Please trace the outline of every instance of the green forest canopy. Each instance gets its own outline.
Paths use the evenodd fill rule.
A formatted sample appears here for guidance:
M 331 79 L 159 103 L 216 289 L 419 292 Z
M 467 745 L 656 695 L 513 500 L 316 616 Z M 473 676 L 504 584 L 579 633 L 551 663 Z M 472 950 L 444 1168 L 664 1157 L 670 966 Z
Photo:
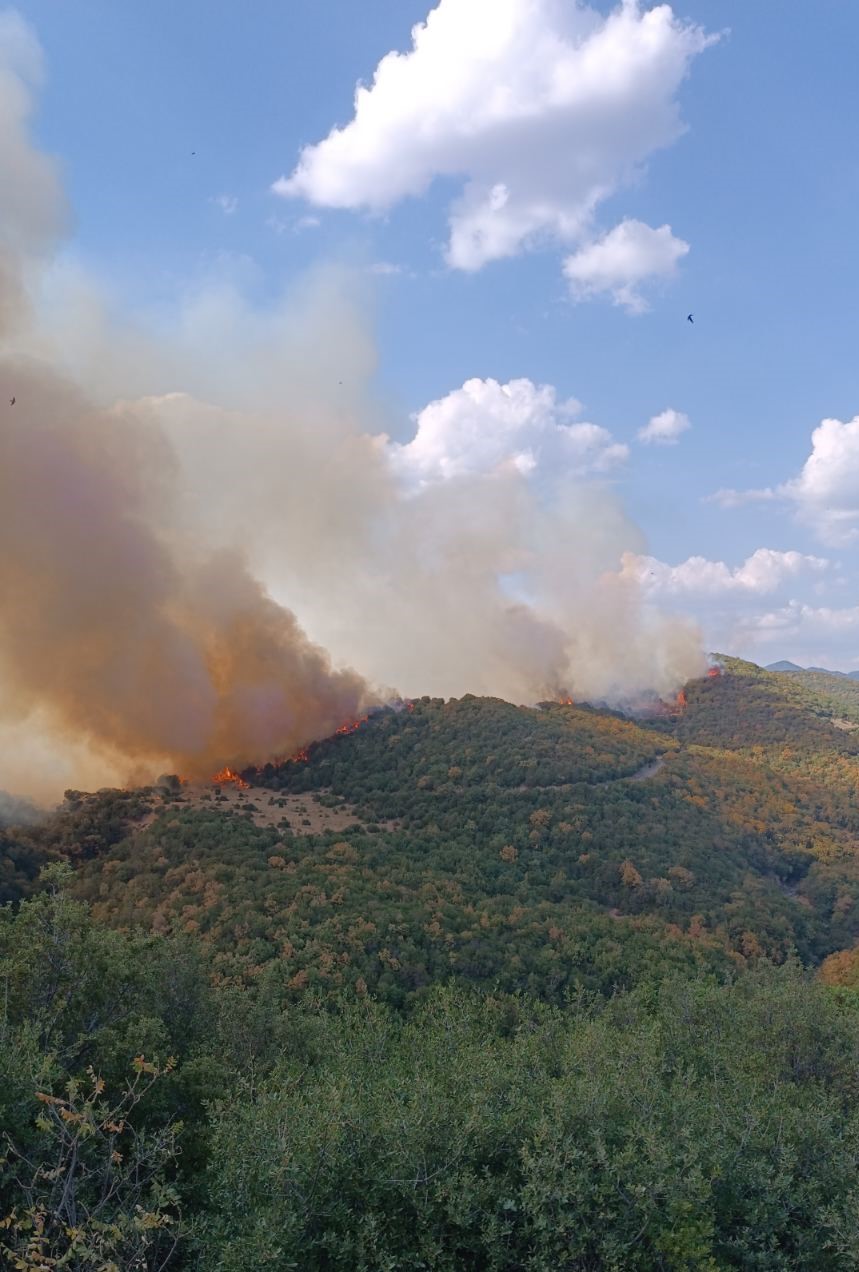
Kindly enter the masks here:
M 631 719 L 582 705 L 521 709 L 493 699 L 420 700 L 409 710 L 380 712 L 355 732 L 310 747 L 308 761 L 265 768 L 236 812 L 180 787 L 69 795 L 62 811 L 41 824 L 1 828 L 0 960 L 5 1004 L 0 1044 L 0 1123 L 8 1146 L 0 1171 L 0 1251 L 15 1268 L 340 1269 L 855 1268 L 859 1260 L 856 1090 L 859 1085 L 857 786 L 859 686 L 724 660 L 724 675 L 687 685 L 684 706 Z M 355 811 L 352 825 L 315 834 L 300 824 L 300 799 Z M 289 816 L 257 827 L 252 806 L 277 809 L 289 797 Z

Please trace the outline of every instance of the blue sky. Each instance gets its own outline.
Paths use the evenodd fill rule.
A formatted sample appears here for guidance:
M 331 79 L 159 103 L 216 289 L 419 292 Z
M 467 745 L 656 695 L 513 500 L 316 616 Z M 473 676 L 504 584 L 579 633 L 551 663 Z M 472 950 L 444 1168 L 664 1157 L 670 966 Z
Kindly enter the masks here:
M 678 0 L 674 18 L 721 38 L 691 55 L 672 100 L 686 129 L 674 141 L 648 149 L 637 177 L 598 201 L 587 230 L 562 242 L 550 233 L 478 268 L 458 268 L 445 260 L 448 214 L 464 179 L 433 169 L 422 192 L 369 211 L 360 189 L 348 207 L 329 207 L 319 195 L 325 172 L 305 197 L 278 197 L 271 184 L 294 171 L 302 151 L 351 121 L 356 81 L 368 84 L 385 53 L 411 50 L 411 26 L 426 19 L 430 0 L 253 0 L 146 0 L 21 0 L 16 9 L 32 26 L 45 52 L 47 71 L 33 127 L 38 145 L 60 158 L 74 221 L 64 252 L 105 283 L 132 313 L 167 311 L 182 291 L 218 269 L 234 270 L 254 303 L 263 308 L 315 263 L 337 261 L 365 271 L 375 292 L 379 393 L 389 406 L 384 427 L 406 443 L 414 430 L 409 416 L 473 379 L 529 380 L 582 403 L 580 418 L 606 428 L 630 453 L 609 475 L 655 562 L 639 566 L 653 600 L 698 616 L 711 640 L 764 661 L 783 657 L 859 667 L 859 608 L 854 520 L 859 513 L 859 406 L 855 230 L 859 174 L 855 50 L 859 42 L 859 8 L 842 0 L 774 6 L 739 0 Z M 673 268 L 641 283 L 646 311 L 633 312 L 609 290 L 576 299 L 561 264 L 627 221 L 670 230 L 688 249 Z M 636 436 L 649 420 L 670 408 L 692 423 L 667 444 L 644 444 Z M 551 25 L 554 0 L 540 1 L 535 21 Z M 741 494 L 714 503 L 710 496 L 727 488 Z M 824 418 L 841 424 L 811 439 Z M 492 145 L 518 145 L 501 132 Z M 600 20 L 615 6 L 596 4 Z

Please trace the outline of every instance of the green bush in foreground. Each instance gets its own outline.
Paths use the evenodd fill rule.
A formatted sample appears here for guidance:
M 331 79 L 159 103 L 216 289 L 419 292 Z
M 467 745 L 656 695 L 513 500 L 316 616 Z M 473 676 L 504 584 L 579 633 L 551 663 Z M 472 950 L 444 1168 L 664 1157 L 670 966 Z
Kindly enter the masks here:
M 494 1002 L 444 990 L 407 1023 L 372 1007 L 357 1007 L 319 1022 L 319 1063 L 280 1065 L 258 1089 L 214 1108 L 209 1213 L 202 1223 L 203 1267 L 231 1272 L 251 1267 L 342 1269 L 587 1269 L 854 1268 L 859 1260 L 859 1118 L 854 1111 L 859 1033 L 856 1015 L 793 972 L 766 975 L 729 988 L 675 983 L 653 994 L 622 997 L 604 1008 L 543 1009 L 523 1002 Z
M 251 990 L 212 984 L 197 951 L 183 941 L 103 930 L 54 874 L 51 889 L 0 916 L 0 1136 L 0 1245 L 6 1265 L 20 1269 L 196 1269 L 200 1272 L 244 1272 L 248 1269 L 368 1272 L 418 1270 L 764 1269 L 837 1270 L 859 1268 L 859 1009 L 853 992 L 816 985 L 796 966 L 758 968 L 730 984 L 675 978 L 608 999 L 584 994 L 562 1006 L 440 985 L 407 1017 L 366 997 L 294 1004 L 280 977 L 263 974 Z

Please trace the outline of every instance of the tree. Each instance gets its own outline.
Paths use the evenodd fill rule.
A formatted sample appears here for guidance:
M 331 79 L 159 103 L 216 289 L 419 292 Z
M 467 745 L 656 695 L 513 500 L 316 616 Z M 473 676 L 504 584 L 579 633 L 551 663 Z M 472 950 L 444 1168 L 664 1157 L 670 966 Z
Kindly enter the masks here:
M 39 1136 L 26 1150 L 7 1140 L 6 1163 L 19 1201 L 0 1223 L 0 1251 L 18 1272 L 42 1272 L 60 1268 L 75 1272 L 160 1272 L 168 1267 L 176 1250 L 180 1231 L 178 1196 L 166 1177 L 177 1156 L 177 1137 L 182 1125 L 171 1121 L 152 1132 L 135 1125 L 137 1109 L 157 1080 L 174 1067 L 171 1060 L 160 1070 L 140 1056 L 134 1060 L 133 1075 L 116 1097 L 109 1100 L 103 1079 L 90 1067 L 85 1080 L 69 1079 L 63 1097 L 37 1091 L 42 1110 L 35 1121 Z

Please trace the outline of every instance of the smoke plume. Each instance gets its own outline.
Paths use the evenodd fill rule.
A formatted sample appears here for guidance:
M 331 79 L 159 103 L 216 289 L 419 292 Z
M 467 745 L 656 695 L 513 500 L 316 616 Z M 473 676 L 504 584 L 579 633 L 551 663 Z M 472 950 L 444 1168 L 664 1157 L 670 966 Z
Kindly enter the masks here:
M 622 553 L 646 547 L 611 492 L 572 465 L 537 480 L 526 464 L 501 461 L 439 481 L 407 482 L 394 413 L 374 399 L 367 277 L 337 269 L 317 271 L 265 313 L 246 305 L 239 285 L 223 271 L 183 296 L 169 325 L 155 331 L 116 311 L 94 282 L 56 255 L 67 215 L 57 171 L 29 140 L 29 114 L 41 71 L 38 48 L 24 23 L 0 14 L 0 437 L 0 786 L 33 794 L 148 775 L 165 766 L 190 774 L 268 760 L 330 733 L 396 688 L 404 694 L 491 693 L 525 703 L 566 689 L 578 697 L 616 698 L 640 691 L 668 692 L 704 666 L 696 631 L 645 606 L 636 581 L 618 572 Z M 604 431 L 582 424 L 576 445 Z

